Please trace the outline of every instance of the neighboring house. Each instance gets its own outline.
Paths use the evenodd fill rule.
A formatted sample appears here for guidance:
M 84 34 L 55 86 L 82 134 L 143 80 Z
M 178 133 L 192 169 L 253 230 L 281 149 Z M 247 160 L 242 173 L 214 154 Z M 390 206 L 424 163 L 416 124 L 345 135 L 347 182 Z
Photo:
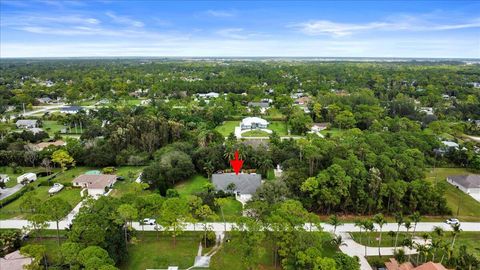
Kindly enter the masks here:
M 427 115 L 434 115 L 434 112 L 432 107 L 420 107 L 419 110 L 419 112 L 422 112 L 426 114 Z
M 3 258 L 0 258 L 0 269 L 5 270 L 21 270 L 26 269 L 23 267 L 32 263 L 32 258 L 26 257 L 20 254 L 19 250 L 18 250 L 4 256 Z
M 248 106 L 249 108 L 258 107 L 260 109 L 260 113 L 264 114 L 270 107 L 270 106 L 269 102 L 265 102 L 264 101 L 260 102 L 248 102 Z
M 30 120 L 24 119 L 26 120 L 17 120 L 16 124 L 17 128 L 21 128 L 25 129 L 32 128 L 36 128 L 38 125 L 38 120 Z
M 83 107 L 79 106 L 65 106 L 60 109 L 60 113 L 69 114 L 75 114 L 83 110 Z
M 327 129 L 327 128 L 329 124 L 330 123 L 314 123 L 311 128 L 311 132 L 316 133 L 321 131 Z
M 475 88 L 480 88 L 480 82 L 472 82 L 471 85 Z
M 26 173 L 17 177 L 17 183 L 21 183 L 26 180 L 28 181 L 26 182 L 33 182 L 38 179 L 35 173 Z
M 296 99 L 295 99 L 294 103 L 297 105 L 307 105 L 310 101 L 310 97 L 306 96 L 301 96 L 303 97 L 300 97 Z
M 212 174 L 212 182 L 216 190 L 220 190 L 228 192 L 230 187 L 233 187 L 233 192 L 235 193 L 236 199 L 243 203 L 247 202 L 261 185 L 261 174 L 249 174 L 241 173 L 237 175 L 234 173 L 223 173 L 221 174 Z
M 446 148 L 448 149 L 446 150 L 458 150 L 459 148 L 459 144 L 451 141 L 442 141 L 442 143 L 445 147 Z
M 386 269 L 389 270 L 448 270 L 443 265 L 439 263 L 435 263 L 430 261 L 416 267 L 415 268 L 411 262 L 407 262 L 400 264 L 396 259 L 392 258 L 390 258 L 388 262 L 385 263 Z
M 53 103 L 54 100 L 49 97 L 43 97 L 41 98 L 37 98 L 37 101 L 40 103 L 45 104 L 49 104 Z
M 266 129 L 269 123 L 269 122 L 261 118 L 257 117 L 248 117 L 243 119 L 240 125 L 241 130 L 256 129 Z
M 447 182 L 448 182 L 472 197 L 478 201 L 480 201 L 480 175 L 478 174 L 470 174 L 468 175 L 456 175 L 448 176 L 447 178 Z
M 90 174 L 84 174 L 75 178 L 72 182 L 74 187 L 81 187 L 87 190 L 88 195 L 95 196 L 103 195 L 107 192 L 109 188 L 111 188 L 116 181 L 117 177 L 116 175 L 98 174 L 100 175 Z
M 0 174 L 0 182 L 7 183 L 9 180 L 10 182 L 10 177 L 6 174 Z
M 218 93 L 214 92 L 211 92 L 207 93 L 200 93 L 196 95 L 200 98 L 209 99 L 213 98 L 217 98 L 221 95 Z
M 42 142 L 37 144 L 33 144 L 29 145 L 29 148 L 32 150 L 36 151 L 40 151 L 50 146 L 65 146 L 66 144 L 67 143 L 61 140 L 57 140 L 59 141 L 51 142 Z

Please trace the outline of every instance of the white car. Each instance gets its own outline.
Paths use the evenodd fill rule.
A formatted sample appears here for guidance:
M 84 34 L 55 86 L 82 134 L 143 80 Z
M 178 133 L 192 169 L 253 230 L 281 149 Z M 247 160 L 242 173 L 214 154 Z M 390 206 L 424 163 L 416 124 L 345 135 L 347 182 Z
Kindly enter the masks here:
M 64 187 L 65 186 L 59 183 L 55 183 L 48 191 L 49 194 L 53 194 L 57 193 L 63 189 Z
M 156 220 L 154 219 L 148 218 L 146 218 L 141 221 L 144 225 L 156 225 Z
M 458 219 L 454 218 L 450 218 L 445 221 L 446 223 L 451 225 L 455 225 L 460 223 Z

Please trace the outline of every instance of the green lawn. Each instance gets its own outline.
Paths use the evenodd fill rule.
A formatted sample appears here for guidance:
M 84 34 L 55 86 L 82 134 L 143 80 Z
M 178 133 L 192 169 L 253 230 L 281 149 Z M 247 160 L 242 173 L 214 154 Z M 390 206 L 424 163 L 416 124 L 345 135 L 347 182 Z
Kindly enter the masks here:
M 469 251 L 480 255 L 480 232 L 461 232 L 456 239 L 455 246 L 458 250 L 461 245 L 466 245 Z M 374 232 L 364 233 L 354 232 L 350 233 L 355 241 L 363 245 L 378 247 L 378 242 L 379 232 Z M 382 240 L 380 244 L 381 247 L 394 247 L 395 237 L 396 236 L 390 237 L 386 231 L 382 235 Z M 398 238 L 398 242 L 397 246 L 399 246 L 403 239 L 410 237 L 412 233 L 400 232 Z M 445 241 L 450 242 L 452 238 L 451 234 L 449 232 L 445 232 L 445 235 L 440 238 Z M 421 238 L 424 233 L 422 232 L 418 232 L 414 235 Z M 367 236 L 371 237 L 369 243 Z M 434 234 L 434 238 L 438 239 L 438 237 Z M 428 234 L 432 234 L 431 232 Z
M 264 131 L 260 130 L 252 130 L 241 134 L 243 138 L 244 137 L 269 137 L 270 134 Z
M 239 217 L 242 215 L 242 204 L 238 201 L 234 199 L 236 198 L 230 197 L 232 198 L 228 198 L 228 203 L 224 206 L 223 210 L 224 218 L 225 216 L 225 221 L 229 222 L 230 221 L 234 221 Z M 218 211 L 217 214 L 219 218 L 219 222 L 220 221 L 222 220 L 221 215 L 221 211 Z
M 4 207 L 0 209 L 0 219 L 23 218 L 27 217 L 29 213 L 22 212 L 20 209 L 21 199 L 25 194 L 23 196 L 10 203 Z M 72 208 L 76 206 L 81 200 L 80 191 L 81 190 L 77 188 L 67 187 L 61 191 L 53 196 L 61 198 L 65 200 L 70 204 Z M 44 186 L 40 186 L 29 192 L 34 192 L 39 199 L 43 202 L 50 198 L 48 191 L 50 187 Z M 39 181 L 43 178 L 40 178 L 36 181 Z
M 341 130 L 337 128 L 331 128 L 327 129 L 320 131 L 321 134 L 325 136 L 328 136 L 327 134 L 331 134 L 329 136 L 334 137 L 338 137 L 342 135 L 345 131 L 346 130 Z
M 139 185 L 134 182 L 138 176 L 142 171 L 144 167 L 142 166 L 125 166 L 123 167 L 119 167 L 116 172 L 116 176 L 121 176 L 126 179 L 122 181 L 117 181 L 114 185 L 113 190 L 110 196 L 119 197 L 125 194 L 134 192 L 138 192 Z M 145 195 L 152 192 L 149 190 L 142 190 L 141 193 Z
M 59 121 L 43 121 L 43 129 L 47 132 L 48 132 L 50 136 L 52 136 L 57 132 L 61 132 L 61 130 L 66 128 L 67 127 L 61 124 L 57 122 Z
M 16 185 L 17 183 L 17 177 L 25 173 L 30 172 L 36 173 L 43 172 L 44 172 L 44 169 L 39 167 L 17 167 L 17 169 L 15 173 L 12 167 L 6 166 L 0 166 L 0 174 L 6 174 L 10 177 L 10 181 L 6 183 L 7 187 L 12 187 Z M 58 170 L 53 170 L 56 171 Z
M 471 197 L 447 182 L 446 181 L 446 177 L 450 175 L 469 174 L 467 170 L 463 168 L 436 168 L 435 171 L 431 168 L 427 173 L 426 180 L 435 183 L 445 183 L 446 188 L 445 195 L 444 195 L 447 201 L 447 205 L 449 206 L 452 211 L 455 217 L 458 209 L 459 209 L 459 213 L 458 218 L 462 221 L 480 221 L 480 203 Z M 460 209 L 458 207 L 460 203 Z
M 288 131 L 284 121 L 271 121 L 267 128 L 271 130 L 276 132 L 279 136 L 284 136 L 288 135 Z
M 210 180 L 200 175 L 196 175 L 190 179 L 182 182 L 176 185 L 175 189 L 179 192 L 180 196 L 193 195 L 196 193 L 201 192 L 206 184 L 210 182 Z
M 222 134 L 225 137 L 229 136 L 229 134 L 234 132 L 236 126 L 239 126 L 240 122 L 241 121 L 226 121 L 221 125 L 216 127 L 215 130 L 216 130 Z
M 158 269 L 165 269 L 169 266 L 179 266 L 180 269 L 185 269 L 193 265 L 200 241 L 202 233 L 187 232 L 177 237 L 176 245 L 174 248 L 172 237 L 161 232 L 158 240 L 155 232 L 146 232 L 139 235 L 135 244 L 130 244 L 128 248 L 129 250 L 129 256 L 126 263 L 120 266 L 120 269 L 131 270 Z

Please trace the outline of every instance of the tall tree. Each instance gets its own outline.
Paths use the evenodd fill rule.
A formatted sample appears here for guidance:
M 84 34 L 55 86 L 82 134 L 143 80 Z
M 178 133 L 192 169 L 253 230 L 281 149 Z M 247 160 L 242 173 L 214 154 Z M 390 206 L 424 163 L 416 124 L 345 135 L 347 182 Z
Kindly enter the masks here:
M 57 238 L 57 242 L 59 246 L 60 244 L 59 225 L 60 220 L 62 220 L 69 212 L 72 208 L 68 202 L 63 199 L 59 197 L 53 197 L 55 198 L 48 199 L 42 206 L 42 212 L 47 216 L 48 220 L 54 221 L 56 224 Z
M 380 245 L 381 247 L 382 233 L 382 229 L 386 222 L 385 218 L 384 217 L 381 213 L 377 214 L 373 217 L 374 222 L 378 224 L 379 228 L 379 233 L 378 248 L 379 256 L 381 256 Z

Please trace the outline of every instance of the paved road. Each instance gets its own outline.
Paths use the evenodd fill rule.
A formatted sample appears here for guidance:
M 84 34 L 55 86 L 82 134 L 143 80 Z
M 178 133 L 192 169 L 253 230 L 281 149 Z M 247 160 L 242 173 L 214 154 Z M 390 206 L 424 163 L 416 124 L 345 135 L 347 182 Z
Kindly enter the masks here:
M 60 103 L 60 104 L 53 105 L 43 106 L 39 109 L 31 110 L 33 111 L 28 111 L 24 113 L 23 112 L 11 115 L 10 114 L 10 119 L 12 119 L 16 118 L 20 116 L 28 116 L 43 112 L 46 112 L 52 110 L 58 109 L 66 105 L 64 103 Z M 5 122 L 6 120 L 6 119 L 2 117 L 1 120 Z
M 0 189 L 0 200 L 1 200 L 19 191 L 23 186 L 22 184 L 18 184 L 11 188 Z M 12 179 L 11 181 L 13 181 Z

